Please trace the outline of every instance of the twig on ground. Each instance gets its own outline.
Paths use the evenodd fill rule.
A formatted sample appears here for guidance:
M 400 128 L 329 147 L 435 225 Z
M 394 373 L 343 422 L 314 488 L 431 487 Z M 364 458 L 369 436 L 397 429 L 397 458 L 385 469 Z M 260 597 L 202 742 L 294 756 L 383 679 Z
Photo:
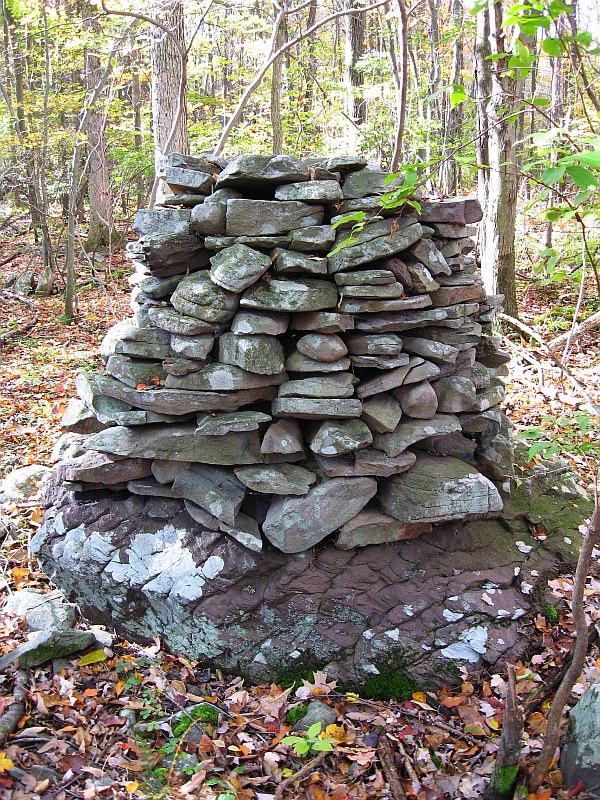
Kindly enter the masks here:
M 550 340 L 547 344 L 550 349 L 557 349 L 570 340 L 569 337 L 571 334 L 571 345 L 584 334 L 600 324 L 600 310 L 591 315 L 580 323 L 576 323 L 572 330 L 572 336 L 570 331 L 564 333 Z
M 281 782 L 278 786 L 275 792 L 275 796 L 276 800 L 282 800 L 285 792 L 294 784 L 302 780 L 313 772 L 320 763 L 324 760 L 328 753 L 326 751 L 322 751 L 313 759 L 307 763 L 299 770 L 295 773 Z
M 39 310 L 35 303 L 26 297 L 16 294 L 6 289 L 1 289 L 0 296 L 4 299 L 15 300 L 28 307 L 33 312 L 33 316 L 26 323 L 0 335 L 0 345 L 6 342 L 13 338 L 18 338 L 35 326 L 39 318 Z
M 508 677 L 504 720 L 495 764 L 486 795 L 486 800 L 508 800 L 513 797 L 514 787 L 518 775 L 520 758 L 522 747 L 523 717 L 519 709 L 516 690 L 516 673 L 514 665 L 507 665 Z
M 581 527 L 584 537 L 578 560 L 574 578 L 572 594 L 572 612 L 576 628 L 576 635 L 571 661 L 554 696 L 547 718 L 547 725 L 544 743 L 533 772 L 532 785 L 537 786 L 545 779 L 560 741 L 562 714 L 571 694 L 574 685 L 582 672 L 587 654 L 589 636 L 584 605 L 584 592 L 590 569 L 593 550 L 600 540 L 600 498 L 597 478 L 596 477 L 595 492 L 595 506 L 589 525 Z
M 404 800 L 406 796 L 403 789 L 394 760 L 392 749 L 390 744 L 386 737 L 385 731 L 381 730 L 377 750 L 384 774 L 388 784 L 393 800 Z
M 0 267 L 2 267 L 9 263 L 15 259 L 20 255 L 21 255 L 21 251 L 16 251 L 16 252 L 12 254 L 0 261 Z
M 0 747 L 2 747 L 8 738 L 17 728 L 19 722 L 25 713 L 27 693 L 26 685 L 27 681 L 27 674 L 21 670 L 17 670 L 15 677 L 15 685 L 13 693 L 14 701 L 2 717 L 0 717 Z

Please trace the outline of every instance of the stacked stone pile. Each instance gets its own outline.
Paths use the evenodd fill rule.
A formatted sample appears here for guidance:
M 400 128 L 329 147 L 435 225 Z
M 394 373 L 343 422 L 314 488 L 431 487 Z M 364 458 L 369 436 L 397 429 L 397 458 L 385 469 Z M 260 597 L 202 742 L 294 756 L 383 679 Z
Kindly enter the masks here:
M 506 360 L 489 328 L 501 298 L 484 296 L 473 240 L 482 213 L 475 199 L 424 200 L 420 212 L 381 210 L 381 196 L 390 189 L 384 172 L 355 157 L 299 159 L 287 156 L 242 156 L 229 163 L 175 154 L 168 158 L 164 176 L 172 192 L 162 207 L 138 212 L 134 225 L 141 238 L 126 249 L 133 265 L 133 317 L 112 327 L 101 346 L 107 369 L 78 377 L 79 400 L 70 402 L 57 452 L 59 481 L 79 503 L 111 492 L 117 505 L 133 495 L 167 498 L 209 538 L 224 535 L 256 553 L 271 545 L 286 553 L 299 553 L 334 534 L 333 543 L 342 549 L 414 538 L 441 522 L 499 512 L 511 462 L 509 426 L 500 409 Z M 356 234 L 344 214 L 365 211 L 367 224 Z

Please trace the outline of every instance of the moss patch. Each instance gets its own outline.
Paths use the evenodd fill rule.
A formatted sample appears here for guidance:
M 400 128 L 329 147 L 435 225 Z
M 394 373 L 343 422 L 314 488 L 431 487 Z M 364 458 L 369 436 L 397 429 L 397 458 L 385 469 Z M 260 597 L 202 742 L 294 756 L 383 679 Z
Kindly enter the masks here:
M 365 681 L 361 688 L 361 693 L 365 698 L 380 700 L 409 700 L 412 696 L 413 692 L 418 691 L 420 687 L 409 675 L 401 672 L 384 672 L 377 675 L 372 675 Z

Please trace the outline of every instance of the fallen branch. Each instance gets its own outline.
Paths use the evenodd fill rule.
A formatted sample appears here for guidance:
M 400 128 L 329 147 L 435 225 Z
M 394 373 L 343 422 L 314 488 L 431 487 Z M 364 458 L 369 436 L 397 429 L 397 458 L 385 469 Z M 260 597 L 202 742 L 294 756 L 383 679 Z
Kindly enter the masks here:
M 377 750 L 380 762 L 392 796 L 393 800 L 404 800 L 406 797 L 398 773 L 395 763 L 392 749 L 383 729 L 380 734 Z
M 24 716 L 26 707 L 27 689 L 26 690 L 27 675 L 23 670 L 17 670 L 15 677 L 15 685 L 13 693 L 14 701 L 2 717 L 0 717 L 0 747 L 3 747 L 7 739 L 17 728 L 20 719 Z
M 504 720 L 495 764 L 486 795 L 486 800 L 508 800 L 513 797 L 514 787 L 518 777 L 520 757 L 522 748 L 523 718 L 518 706 L 516 687 L 516 674 L 514 665 L 507 665 L 508 677 Z
M 584 334 L 595 327 L 600 324 L 600 310 L 574 326 L 573 331 L 566 332 L 554 338 L 548 342 L 548 349 L 555 349 L 561 347 L 570 339 L 571 343 L 572 343 L 578 339 Z
M 16 251 L 16 252 L 12 254 L 6 258 L 1 261 L 0 262 L 0 267 L 2 267 L 9 263 L 21 255 L 21 251 Z
M 537 786 L 545 779 L 560 741 L 562 715 L 575 683 L 581 675 L 587 654 L 589 635 L 584 606 L 584 594 L 587 578 L 589 574 L 594 547 L 600 542 L 600 498 L 598 488 L 598 479 L 596 479 L 595 496 L 595 506 L 589 525 L 582 526 L 583 540 L 575 572 L 572 595 L 572 612 L 575 623 L 576 633 L 571 662 L 555 694 L 547 719 L 547 725 L 544 743 L 533 772 L 532 785 Z
M 15 328 L 0 335 L 0 344 L 3 344 L 13 338 L 18 338 L 33 328 L 39 320 L 39 310 L 35 303 L 29 299 L 21 295 L 12 292 L 3 288 L 0 292 L 0 297 L 9 300 L 15 300 L 31 309 L 33 313 L 33 317 L 23 324 Z
M 313 759 L 307 763 L 299 770 L 295 773 L 281 782 L 278 786 L 275 792 L 275 799 L 280 800 L 283 798 L 285 791 L 297 782 L 302 780 L 313 772 L 318 765 L 322 762 L 328 753 L 326 751 L 322 751 Z

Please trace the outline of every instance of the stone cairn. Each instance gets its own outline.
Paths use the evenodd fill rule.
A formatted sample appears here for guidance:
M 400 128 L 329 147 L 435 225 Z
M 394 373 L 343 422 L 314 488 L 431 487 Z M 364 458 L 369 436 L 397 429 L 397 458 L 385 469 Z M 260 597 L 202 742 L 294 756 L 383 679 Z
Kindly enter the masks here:
M 70 401 L 63 423 L 66 432 L 56 447 L 58 463 L 45 525 L 34 543 L 60 583 L 83 594 L 73 576 L 85 558 L 98 561 L 113 583 L 138 584 L 147 601 L 154 580 L 157 596 L 182 604 L 198 599 L 229 558 L 244 564 L 251 553 L 253 569 L 270 553 L 299 554 L 321 543 L 344 550 L 411 539 L 431 531 L 433 525 L 500 512 L 511 463 L 509 425 L 500 408 L 507 357 L 498 348 L 489 326 L 502 297 L 486 297 L 479 274 L 473 238 L 482 210 L 472 198 L 422 201 L 420 213 L 382 209 L 381 196 L 390 190 L 386 173 L 355 157 L 297 159 L 289 156 L 241 156 L 227 164 L 215 159 L 174 154 L 168 158 L 164 178 L 173 192 L 158 209 L 138 211 L 134 227 L 140 238 L 126 247 L 133 266 L 133 318 L 113 326 L 100 346 L 106 372 L 86 372 L 77 377 L 79 400 Z M 171 538 L 154 534 L 151 551 L 158 566 L 153 574 L 145 542 L 131 539 L 144 534 L 150 519 L 176 521 Z M 181 530 L 202 543 L 202 553 L 189 556 L 167 556 Z M 344 248 L 336 246 L 350 235 L 353 222 L 331 225 L 342 215 L 364 210 L 368 224 Z M 112 546 L 105 546 L 85 525 L 112 532 Z M 88 514 L 101 503 L 106 522 Z M 87 606 L 107 605 L 88 591 Z M 126 519 L 127 536 L 118 532 Z

